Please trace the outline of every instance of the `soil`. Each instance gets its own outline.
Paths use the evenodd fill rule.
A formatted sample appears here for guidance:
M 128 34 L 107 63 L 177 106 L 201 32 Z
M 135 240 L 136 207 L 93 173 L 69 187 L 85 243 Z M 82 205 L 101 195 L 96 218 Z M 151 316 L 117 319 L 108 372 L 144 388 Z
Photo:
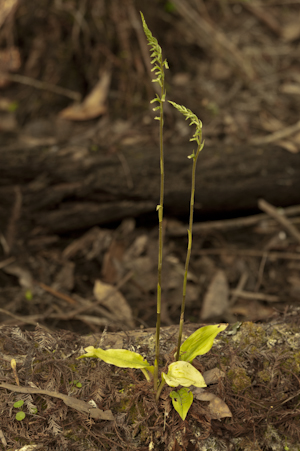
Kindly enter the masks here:
M 86 177 L 86 191 L 77 187 L 81 176 L 69 178 L 67 169 L 60 175 L 58 166 L 55 187 L 50 176 L 58 160 L 49 169 L 41 164 L 40 174 L 35 164 L 50 154 L 81 161 L 84 170 L 85 156 L 101 152 L 104 157 L 114 155 L 120 162 L 129 191 L 133 182 L 125 149 L 158 149 L 158 129 L 149 101 L 153 98 L 148 49 L 138 14 L 142 10 L 149 27 L 157 38 L 169 63 L 167 74 L 167 91 L 169 98 L 192 109 L 202 121 L 205 145 L 198 163 L 198 178 L 205 168 L 206 177 L 211 168 L 205 163 L 209 149 L 242 149 L 239 167 L 247 174 L 246 149 L 257 149 L 253 157 L 259 159 L 268 145 L 277 149 L 273 154 L 285 161 L 292 155 L 294 164 L 284 167 L 284 176 L 274 182 L 273 192 L 265 190 L 252 208 L 237 200 L 240 192 L 248 194 L 232 175 L 237 195 L 222 208 L 217 192 L 213 192 L 214 209 L 201 214 L 200 197 L 211 194 L 208 176 L 197 197 L 192 256 L 188 276 L 185 319 L 190 326 L 218 322 L 250 324 L 265 329 L 273 321 L 294 322 L 290 334 L 297 336 L 300 298 L 300 191 L 296 189 L 300 174 L 296 158 L 300 149 L 299 3 L 268 0 L 263 3 L 177 0 L 147 2 L 127 0 L 120 4 L 106 0 L 33 0 L 29 3 L 21 0 L 0 5 L 0 153 L 18 161 L 18 172 L 12 184 L 8 176 L 8 168 L 1 167 L 0 238 L 0 319 L 2 339 L 1 354 L 16 358 L 21 386 L 37 387 L 75 396 L 86 401 L 94 398 L 99 408 L 122 416 L 121 425 L 103 426 L 104 420 L 93 420 L 83 413 L 74 421 L 73 410 L 60 399 L 1 390 L 3 409 L 1 415 L 12 417 L 14 401 L 22 399 L 37 406 L 39 416 L 1 425 L 0 436 L 3 449 L 13 449 L 38 439 L 42 449 L 87 449 L 88 444 L 68 442 L 72 421 L 82 422 L 82 435 L 90 434 L 92 446 L 102 449 L 128 449 L 129 437 L 143 433 L 140 426 L 144 413 L 151 423 L 145 434 L 152 437 L 158 449 L 168 449 L 164 443 L 171 442 L 174 450 L 189 449 L 193 439 L 198 443 L 210 437 L 237 437 L 240 441 L 223 444 L 225 449 L 247 450 L 248 443 L 266 451 L 300 446 L 297 424 L 299 390 L 298 345 L 280 349 L 276 358 L 265 340 L 266 351 L 231 348 L 225 333 L 223 354 L 232 360 L 223 363 L 219 349 L 198 362 L 205 371 L 217 366 L 226 373 L 215 392 L 231 407 L 233 418 L 210 419 L 198 400 L 184 424 L 173 410 L 163 417 L 170 404 L 168 396 L 157 406 L 142 378 L 132 371 L 123 372 L 126 387 L 134 381 L 132 400 L 144 399 L 143 408 L 133 420 L 131 402 L 120 415 L 116 406 L 121 403 L 119 370 L 108 368 L 101 362 L 75 361 L 86 335 L 115 334 L 127 334 L 154 327 L 156 322 L 157 251 L 157 212 L 125 210 L 108 223 L 97 216 L 63 227 L 47 227 L 47 219 L 43 219 L 43 188 L 54 195 L 46 210 L 55 218 L 60 212 L 85 215 L 78 207 L 80 199 L 85 199 L 93 176 L 92 167 Z M 175 327 L 179 319 L 187 241 L 188 204 L 184 211 L 178 198 L 178 209 L 167 210 L 164 221 L 164 257 L 161 323 L 164 328 Z M 165 115 L 165 153 L 172 153 L 172 146 L 186 148 L 192 129 L 166 104 Z M 229 368 L 244 368 L 250 386 L 234 392 Z M 101 188 L 87 202 L 96 206 L 115 193 Z M 16 381 L 4 358 L 0 376 L 4 384 Z M 261 160 L 261 176 L 268 178 L 270 164 L 265 158 Z M 22 171 L 22 149 L 33 162 Z M 296 363 L 288 378 L 282 359 Z M 141 166 L 140 177 L 145 185 L 152 174 Z M 194 422 L 201 423 L 201 440 L 195 436 Z M 133 449 L 149 449 L 149 443 L 136 442 Z M 89 381 L 82 390 L 75 388 L 73 381 Z M 292 438 L 288 445 L 275 439 L 275 435 Z M 99 386 L 92 366 L 101 369 Z M 220 193 L 230 192 L 226 186 L 220 186 Z M 217 173 L 211 183 L 218 185 Z M 32 422 L 36 425 L 31 438 Z M 260 413 L 254 412 L 259 403 Z

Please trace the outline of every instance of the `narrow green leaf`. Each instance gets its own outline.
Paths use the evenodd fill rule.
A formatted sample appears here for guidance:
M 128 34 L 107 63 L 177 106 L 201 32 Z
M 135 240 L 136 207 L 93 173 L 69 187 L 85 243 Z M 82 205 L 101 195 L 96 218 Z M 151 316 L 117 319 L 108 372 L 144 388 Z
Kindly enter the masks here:
M 178 413 L 182 419 L 184 421 L 186 417 L 190 407 L 191 407 L 193 400 L 193 393 L 186 388 L 181 388 L 178 392 L 174 391 L 173 390 L 170 394 L 171 399 L 172 397 L 172 403 L 174 408 Z
M 176 361 L 169 365 L 167 374 L 162 373 L 162 377 L 168 385 L 172 387 L 176 387 L 179 385 L 186 387 L 193 385 L 197 387 L 207 387 L 203 377 L 199 371 L 193 366 L 189 363 L 184 361 Z
M 156 94 L 156 98 L 155 98 L 150 101 L 150 105 L 152 103 L 158 102 L 161 103 L 161 101 L 160 97 Z
M 122 349 L 113 349 L 103 350 L 100 348 L 95 349 L 92 345 L 84 349 L 88 353 L 78 357 L 78 359 L 86 357 L 99 358 L 106 362 L 106 363 L 114 365 L 118 367 L 125 368 L 134 368 L 139 369 L 144 368 L 150 370 L 151 366 L 149 364 L 140 354 L 130 351 Z
M 222 331 L 223 331 L 227 328 L 228 324 L 219 324 L 217 325 L 212 325 L 203 327 L 197 330 L 191 335 L 187 339 L 180 347 L 180 358 L 182 361 L 191 362 L 199 355 L 203 355 L 207 353 L 212 348 L 215 337 Z
M 19 411 L 16 415 L 16 420 L 21 421 L 25 418 L 26 415 L 23 411 Z

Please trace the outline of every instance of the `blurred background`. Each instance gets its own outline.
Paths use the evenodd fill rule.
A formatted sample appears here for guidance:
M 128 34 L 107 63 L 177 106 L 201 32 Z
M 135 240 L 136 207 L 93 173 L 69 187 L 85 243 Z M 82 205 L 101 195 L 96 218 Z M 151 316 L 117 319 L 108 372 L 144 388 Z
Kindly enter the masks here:
M 161 46 L 170 68 L 166 73 L 167 98 L 188 107 L 202 120 L 205 145 L 198 162 L 195 213 L 194 242 L 188 282 L 186 321 L 197 322 L 265 320 L 300 303 L 300 61 L 300 1 L 180 0 L 167 1 L 101 0 L 2 0 L 0 10 L 0 320 L 2 325 L 18 325 L 31 330 L 38 324 L 50 329 L 60 328 L 82 333 L 154 326 L 156 317 L 157 225 L 156 206 L 159 200 L 159 170 L 158 125 L 149 102 L 155 95 L 148 48 L 140 17 L 141 10 L 149 27 Z M 166 173 L 162 325 L 176 324 L 179 319 L 189 211 L 191 164 L 187 157 L 193 148 L 189 140 L 194 132 L 178 113 L 165 104 L 165 143 Z

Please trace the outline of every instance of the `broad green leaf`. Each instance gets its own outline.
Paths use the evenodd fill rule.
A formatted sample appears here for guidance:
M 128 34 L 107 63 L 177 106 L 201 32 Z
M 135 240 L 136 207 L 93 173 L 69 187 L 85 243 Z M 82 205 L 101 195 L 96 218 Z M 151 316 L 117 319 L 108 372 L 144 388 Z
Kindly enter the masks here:
M 16 419 L 19 421 L 21 421 L 25 418 L 26 414 L 22 411 L 19 411 L 16 415 Z
M 174 408 L 178 413 L 182 419 L 184 421 L 186 417 L 189 409 L 192 404 L 193 400 L 193 393 L 186 388 L 181 388 L 178 392 L 174 391 L 173 390 L 170 394 L 171 399 L 172 397 L 172 403 Z
M 78 357 L 78 359 L 86 357 L 99 358 L 106 362 L 106 363 L 114 365 L 118 367 L 125 368 L 134 368 L 139 369 L 143 368 L 148 369 L 150 372 L 152 368 L 149 364 L 140 354 L 130 351 L 122 349 L 113 349 L 103 350 L 100 348 L 95 349 L 92 345 L 84 349 L 88 353 Z
M 187 339 L 180 347 L 180 359 L 184 361 L 191 362 L 199 355 L 203 355 L 207 353 L 212 348 L 213 344 L 215 338 L 219 333 L 227 328 L 228 324 L 220 324 L 216 325 L 205 326 L 197 330 L 191 335 Z
M 172 387 L 176 387 L 179 385 L 186 387 L 193 385 L 197 387 L 207 387 L 203 377 L 199 371 L 189 363 L 184 361 L 177 361 L 169 365 L 167 374 L 162 373 L 162 377 L 168 385 Z

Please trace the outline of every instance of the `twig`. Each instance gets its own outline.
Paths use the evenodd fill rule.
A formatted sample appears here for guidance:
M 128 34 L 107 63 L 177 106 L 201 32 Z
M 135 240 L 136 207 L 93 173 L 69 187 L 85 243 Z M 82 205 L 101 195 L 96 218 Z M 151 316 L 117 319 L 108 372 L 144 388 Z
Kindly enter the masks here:
M 261 257 L 265 255 L 266 250 L 250 249 L 245 249 L 223 248 L 216 248 L 214 249 L 202 249 L 195 252 L 196 254 L 201 255 L 212 255 L 229 254 L 233 254 L 252 257 Z M 278 259 L 296 260 L 300 260 L 300 253 L 280 252 L 269 252 L 268 257 L 273 260 Z
M 273 206 L 266 201 L 262 199 L 261 198 L 258 202 L 258 204 L 259 208 L 264 211 L 272 217 L 291 235 L 300 243 L 300 233 L 294 225 L 288 220 L 284 214 L 284 213 L 279 212 L 278 209 Z M 299 123 L 300 125 L 300 120 Z
M 287 137 L 294 134 L 300 130 L 300 122 L 299 120 L 296 124 L 292 125 L 263 137 L 258 137 L 251 140 L 250 139 L 250 144 L 255 145 L 267 144 Z
M 238 292 L 242 291 L 248 279 L 248 273 L 244 271 L 240 278 L 236 289 Z M 229 306 L 232 307 L 235 303 L 238 297 L 236 294 L 232 294 L 231 292 L 232 295 L 230 300 L 229 301 Z
M 4 435 L 2 430 L 0 428 L 0 437 L 2 444 L 4 447 L 5 448 L 7 447 L 7 443 Z
M 261 221 L 269 218 L 269 214 L 262 213 L 260 214 L 254 215 L 246 217 L 231 219 L 222 220 L 216 221 L 211 221 L 200 223 L 194 224 L 193 230 L 194 234 L 201 233 L 208 230 L 225 230 L 238 228 L 247 227 L 254 225 Z M 178 225 L 172 227 L 172 221 L 168 221 L 167 232 L 169 236 L 179 236 L 186 235 L 186 226 Z M 294 215 L 300 213 L 300 205 L 289 207 L 282 209 L 282 210 L 286 216 Z
M 79 303 L 69 296 L 62 293 L 48 286 L 41 282 L 35 282 L 35 284 L 39 285 L 42 289 L 50 293 L 56 297 L 66 301 L 70 304 L 75 305 Z
M 64 96 L 70 98 L 75 101 L 79 102 L 81 99 L 81 94 L 70 90 L 66 88 L 63 88 L 47 82 L 43 82 L 29 77 L 17 74 L 10 74 L 5 72 L 4 75 L 8 80 L 33 87 L 37 89 L 43 90 L 50 91 L 56 94 Z
M 29 324 L 42 327 L 50 333 L 50 329 L 43 325 L 39 324 L 36 320 L 42 320 L 49 317 L 49 312 L 45 313 L 46 314 L 38 315 L 22 316 L 16 315 L 4 309 L 0 308 L 0 313 L 2 313 L 13 318 L 18 321 L 24 324 Z
M 266 250 L 262 257 L 262 260 L 261 260 L 259 269 L 258 274 L 258 278 L 255 287 L 255 291 L 259 291 L 258 290 L 262 282 L 264 270 L 266 263 L 266 262 L 268 258 L 268 251 Z
M 1 244 L 5 255 L 8 255 L 10 252 L 9 246 L 4 235 L 0 232 L 0 244 Z
M 11 384 L 5 383 L 0 383 L 0 388 L 4 388 L 17 393 L 45 395 L 61 399 L 67 406 L 72 408 L 82 413 L 86 413 L 92 418 L 100 420 L 114 420 L 113 413 L 109 410 L 104 411 L 98 408 L 94 408 L 88 403 L 71 396 L 65 395 L 58 392 L 36 388 L 28 387 L 16 386 Z
M 254 299 L 269 302 L 277 302 L 281 299 L 277 296 L 260 293 L 249 292 L 241 290 L 236 289 L 232 289 L 230 292 L 232 295 L 246 299 Z

